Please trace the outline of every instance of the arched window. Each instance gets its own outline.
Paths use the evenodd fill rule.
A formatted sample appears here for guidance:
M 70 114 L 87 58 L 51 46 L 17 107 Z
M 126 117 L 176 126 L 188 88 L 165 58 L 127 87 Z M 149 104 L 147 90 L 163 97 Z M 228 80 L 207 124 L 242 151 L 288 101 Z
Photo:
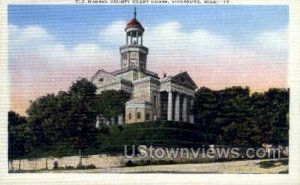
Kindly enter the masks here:
M 137 119 L 141 119 L 141 113 L 139 112 L 137 112 Z
M 149 113 L 146 113 L 146 118 L 144 119 L 149 120 L 150 120 L 150 116 Z

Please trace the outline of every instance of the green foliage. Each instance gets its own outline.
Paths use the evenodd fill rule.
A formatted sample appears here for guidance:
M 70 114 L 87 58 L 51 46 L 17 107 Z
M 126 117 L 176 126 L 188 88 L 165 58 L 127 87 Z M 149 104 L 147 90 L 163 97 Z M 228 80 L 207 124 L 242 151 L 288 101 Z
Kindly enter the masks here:
M 125 112 L 125 104 L 130 98 L 130 94 L 124 91 L 107 90 L 98 95 L 97 95 L 96 99 L 95 104 L 97 108 L 98 113 L 100 113 L 102 117 L 109 119 L 109 118 L 118 116 L 120 114 Z
M 95 96 L 95 94 L 97 87 L 92 83 L 85 78 L 80 78 L 75 82 L 73 82 L 69 90 L 69 93 L 73 95 L 77 95 L 86 98 L 91 98 Z
M 77 166 L 77 169 L 96 169 L 96 166 L 93 164 L 91 164 L 86 166 L 82 165 Z
M 244 88 L 240 87 L 232 87 L 217 91 L 216 91 L 203 87 L 196 92 L 195 110 L 196 120 L 204 130 L 208 131 L 212 134 L 216 135 L 216 143 L 243 146 L 261 146 L 262 143 L 283 144 L 288 144 L 288 131 L 289 127 L 288 122 L 289 100 L 289 90 L 272 88 L 268 91 L 263 93 L 254 93 L 250 96 L 250 91 L 248 87 Z
M 68 92 L 61 91 L 56 95 L 50 94 L 43 96 L 32 102 L 27 112 L 28 116 L 28 124 L 32 132 L 32 143 L 34 150 L 30 153 L 38 155 L 36 151 L 49 151 L 49 155 L 54 151 L 61 151 L 65 153 L 73 152 L 73 149 L 82 150 L 89 147 L 96 137 L 96 129 L 94 125 L 96 121 L 97 112 L 94 106 L 94 101 L 96 97 L 96 88 L 94 84 L 85 79 L 79 79 L 73 83 Z
M 259 162 L 260 167 L 263 168 L 271 168 L 277 166 L 284 165 L 288 165 L 288 159 L 281 159 L 281 160 L 265 161 Z
M 37 157 L 77 155 L 79 150 L 82 155 L 98 154 L 102 152 L 119 153 L 124 151 L 124 145 L 147 145 L 177 147 L 201 147 L 208 144 L 221 144 L 239 146 L 261 146 L 262 143 L 283 144 L 287 145 L 289 125 L 288 117 L 289 109 L 289 90 L 273 88 L 266 92 L 250 94 L 249 88 L 233 87 L 215 91 L 205 87 L 197 89 L 194 107 L 195 119 L 196 124 L 190 124 L 178 122 L 159 121 L 131 124 L 127 124 L 123 126 L 102 126 L 100 130 L 95 128 L 96 117 L 100 115 L 106 118 L 116 117 L 125 111 L 125 104 L 130 98 L 130 94 L 122 91 L 108 90 L 96 96 L 96 86 L 86 79 L 77 79 L 67 92 L 62 91 L 57 94 L 49 94 L 42 96 L 31 102 L 30 106 L 27 111 L 28 118 L 23 117 L 14 112 L 9 112 L 9 160 L 25 157 Z
M 20 158 L 29 152 L 31 144 L 30 143 L 30 130 L 27 125 L 27 121 L 26 118 L 12 111 L 11 110 L 8 114 L 8 146 L 9 144 L 8 156 L 9 160 L 17 159 Z
M 90 153 L 95 153 L 101 144 L 101 135 L 109 131 L 108 128 L 95 129 L 96 118 L 99 114 L 108 117 L 116 116 L 121 113 L 124 113 L 125 107 L 125 103 L 130 98 L 129 94 L 122 91 L 108 91 L 96 96 L 96 86 L 86 79 L 81 78 L 74 82 L 67 92 L 61 90 L 57 95 L 49 94 L 42 96 L 31 102 L 30 106 L 27 110 L 28 117 L 27 120 L 13 112 L 9 112 L 10 125 L 15 127 L 9 127 L 11 148 L 10 149 L 11 157 L 15 156 L 22 157 L 26 156 L 31 158 L 38 157 L 56 156 L 59 157 L 66 155 L 77 155 L 79 153 L 84 155 Z M 25 137 L 24 134 L 29 137 L 29 141 L 27 152 L 18 146 L 18 154 L 14 154 L 12 151 L 16 146 L 16 140 L 20 141 Z
M 198 125 L 179 122 L 159 121 L 149 122 L 130 124 L 122 126 L 124 128 L 120 130 L 120 126 L 113 126 L 109 127 L 109 133 L 101 137 L 102 142 L 100 152 L 119 153 L 124 151 L 124 146 L 127 145 L 131 149 L 132 145 L 138 146 L 139 145 L 145 145 L 176 147 L 201 147 L 206 143 L 210 143 L 214 140 L 213 136 L 201 130 Z

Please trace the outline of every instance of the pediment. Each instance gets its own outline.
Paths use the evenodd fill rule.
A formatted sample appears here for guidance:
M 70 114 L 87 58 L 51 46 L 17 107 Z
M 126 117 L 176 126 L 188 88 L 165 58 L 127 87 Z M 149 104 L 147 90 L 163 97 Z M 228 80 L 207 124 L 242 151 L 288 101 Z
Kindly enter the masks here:
M 196 89 L 197 87 L 197 86 L 193 80 L 192 79 L 187 72 L 184 72 L 180 73 L 172 77 L 171 81 L 176 84 L 181 85 L 188 88 L 192 89 Z
M 115 78 L 116 80 L 116 77 L 110 73 L 103 70 L 99 70 L 91 79 L 92 82 L 97 85 L 105 84 L 110 82 L 114 80 Z

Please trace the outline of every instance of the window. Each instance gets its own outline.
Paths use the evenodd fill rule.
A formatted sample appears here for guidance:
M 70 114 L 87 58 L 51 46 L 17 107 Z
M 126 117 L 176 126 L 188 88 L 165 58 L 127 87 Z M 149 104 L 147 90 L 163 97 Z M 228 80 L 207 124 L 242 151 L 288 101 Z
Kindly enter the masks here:
M 123 60 L 127 60 L 127 53 L 123 53 Z
M 186 79 L 183 77 L 180 78 L 181 82 L 186 82 Z
M 99 82 L 103 82 L 104 80 L 105 79 L 101 78 L 100 77 Z
M 155 109 L 157 106 L 157 96 L 155 95 L 153 95 L 153 102 Z
M 149 113 L 146 113 L 146 120 L 150 120 L 150 116 Z
M 140 54 L 140 61 L 146 62 L 146 55 L 144 54 Z
M 137 119 L 141 119 L 141 113 L 139 112 L 137 112 Z
M 128 118 L 130 121 L 131 117 L 131 113 L 128 114 Z

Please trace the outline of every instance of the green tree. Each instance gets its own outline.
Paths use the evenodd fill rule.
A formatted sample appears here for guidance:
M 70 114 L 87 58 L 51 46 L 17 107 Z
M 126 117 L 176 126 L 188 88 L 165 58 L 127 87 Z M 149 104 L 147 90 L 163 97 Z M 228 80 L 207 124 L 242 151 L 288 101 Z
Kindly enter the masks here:
M 98 114 L 107 119 L 118 116 L 120 114 L 124 114 L 125 112 L 125 104 L 130 98 L 130 94 L 126 92 L 121 90 L 122 91 L 110 90 L 106 90 L 108 91 L 103 91 L 101 94 L 97 95 L 97 97 L 95 103 L 97 108 Z
M 70 97 L 71 99 L 71 103 L 70 107 L 69 114 L 67 121 L 68 124 L 67 129 L 69 131 L 68 135 L 71 139 L 72 142 L 79 152 L 80 157 L 79 166 L 82 166 L 82 151 L 90 146 L 96 139 L 96 130 L 95 126 L 97 113 L 97 110 L 95 110 L 96 86 L 84 78 L 82 78 L 73 83 L 69 90 Z
M 71 87 L 69 89 L 69 93 L 75 95 L 81 96 L 83 98 L 93 98 L 95 95 L 97 88 L 95 85 L 85 78 L 79 78 L 79 79 L 72 83 Z
M 51 94 L 37 98 L 36 100 L 32 102 L 27 112 L 29 116 L 28 121 L 33 134 L 33 146 L 35 149 L 36 153 L 48 155 L 48 151 L 52 151 L 52 154 L 57 155 L 66 152 L 68 148 L 78 149 L 80 156 L 85 148 L 89 147 L 96 137 L 95 125 L 97 112 L 96 107 L 95 109 L 96 86 L 84 78 L 81 78 L 72 84 L 68 92 L 61 91 L 57 95 Z M 80 164 L 81 166 L 81 159 Z
M 196 93 L 195 107 L 194 108 L 197 122 L 206 130 L 211 134 L 215 136 L 216 140 L 211 142 L 236 145 L 253 146 L 259 146 L 263 143 L 282 144 L 288 144 L 288 132 L 289 126 L 288 122 L 289 102 L 289 89 L 270 88 L 267 92 L 249 94 L 251 90 L 247 87 L 234 86 L 226 89 L 216 91 L 203 87 L 199 89 Z
M 53 94 L 48 94 L 38 98 L 34 102 L 33 100 L 27 110 L 28 118 L 28 122 L 30 129 L 32 133 L 32 147 L 35 149 L 32 153 L 32 158 L 37 156 L 41 154 L 40 153 L 48 151 L 53 145 L 57 139 L 58 135 L 55 129 L 55 121 L 57 122 L 59 121 L 56 116 L 58 111 L 56 101 L 57 103 L 57 97 Z
M 288 118 L 289 110 L 289 89 L 280 88 L 282 89 L 275 88 L 271 88 L 266 94 L 267 97 L 269 97 L 270 103 L 270 112 L 275 115 L 274 116 L 274 122 L 272 142 L 278 144 L 288 144 L 288 140 L 289 122 Z
M 13 169 L 13 164 L 12 160 L 19 159 L 19 171 L 20 169 L 20 159 L 25 156 L 29 152 L 30 148 L 30 131 L 27 124 L 26 118 L 12 111 L 11 110 L 8 114 L 8 158 L 11 163 Z

